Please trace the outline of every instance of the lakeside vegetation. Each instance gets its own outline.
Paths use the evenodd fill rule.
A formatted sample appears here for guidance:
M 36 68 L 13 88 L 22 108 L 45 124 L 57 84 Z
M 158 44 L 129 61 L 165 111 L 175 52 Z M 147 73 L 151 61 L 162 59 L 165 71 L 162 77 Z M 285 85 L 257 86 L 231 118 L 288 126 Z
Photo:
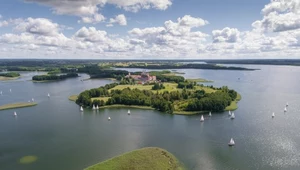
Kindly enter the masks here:
M 147 170 L 151 169 L 160 170 L 183 170 L 185 169 L 182 164 L 178 161 L 176 157 L 167 151 L 163 149 L 154 147 L 147 147 L 149 148 L 144 148 L 132 151 L 121 155 L 110 159 L 91 166 L 85 169 L 86 170 Z
M 30 102 L 26 103 L 24 102 L 22 103 L 17 103 L 7 104 L 0 106 L 0 110 L 14 109 L 15 108 L 29 107 L 37 105 L 38 104 L 34 102 Z
M 37 75 L 32 77 L 32 80 L 35 81 L 42 81 L 40 82 L 46 81 L 50 81 L 65 80 L 63 79 L 78 77 L 78 74 L 76 73 L 66 73 L 68 74 L 58 75 L 51 74 L 45 75 Z
M 238 92 L 236 99 L 233 101 L 232 101 L 230 105 L 225 108 L 225 111 L 232 111 L 237 109 L 238 107 L 237 103 L 241 100 L 241 96 Z
M 68 99 L 71 101 L 76 101 L 78 99 L 78 95 L 71 95 L 71 97 L 70 95 Z
M 156 109 L 162 112 L 178 114 L 193 114 L 212 111 L 220 112 L 226 110 L 224 109 L 236 101 L 237 97 L 237 92 L 225 86 L 218 88 L 211 86 L 198 85 L 195 81 L 188 81 L 179 76 L 167 76 L 171 81 L 162 82 L 162 81 L 152 83 L 148 82 L 144 84 L 136 84 L 131 78 L 122 78 L 120 83 L 116 83 L 108 84 L 104 86 L 84 91 L 85 92 L 80 93 L 76 102 L 79 105 L 90 108 L 94 105 L 98 105 L 100 107 L 109 107 L 115 105 L 124 105 L 129 106 L 133 105 Z M 150 73 L 159 76 L 165 73 L 165 71 Z

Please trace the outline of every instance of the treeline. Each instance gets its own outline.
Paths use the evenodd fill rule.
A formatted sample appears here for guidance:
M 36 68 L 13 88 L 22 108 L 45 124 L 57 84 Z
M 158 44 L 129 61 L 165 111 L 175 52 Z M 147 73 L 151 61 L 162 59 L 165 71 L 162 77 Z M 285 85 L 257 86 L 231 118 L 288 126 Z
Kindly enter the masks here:
M 74 77 L 78 77 L 78 74 L 76 73 L 67 73 L 69 74 L 57 75 L 52 74 L 48 75 L 37 75 L 32 77 L 32 80 L 37 81 L 53 80 L 61 80 Z
M 158 90 L 165 89 L 165 85 L 164 87 L 163 83 L 154 83 L 154 86 L 153 84 L 152 90 Z
M 87 106 L 89 107 L 95 104 L 101 106 L 98 102 L 104 103 L 104 100 L 103 102 L 95 100 L 94 99 L 94 103 L 91 101 L 91 98 L 96 97 L 109 97 L 110 95 L 108 91 L 109 89 L 113 88 L 119 84 L 117 83 L 111 83 L 101 87 L 88 90 L 86 90 L 79 95 L 76 101 L 76 102 L 78 105 Z
M 102 69 L 97 65 L 91 65 L 93 66 L 89 66 L 82 68 L 78 68 L 78 72 L 86 73 L 90 75 L 91 78 L 116 78 L 117 80 L 121 80 L 124 76 L 128 75 L 128 71 L 122 70 L 118 70 Z
M 170 64 L 152 65 L 142 65 L 134 64 L 127 66 L 118 66 L 116 67 L 125 68 L 134 68 L 151 69 L 206 69 L 223 70 L 254 70 L 256 69 L 251 69 L 240 67 L 234 67 L 220 66 L 213 64 L 184 64 L 180 65 L 176 63 L 170 63 Z
M 7 77 L 18 77 L 21 75 L 19 73 L 15 72 L 10 72 L 6 73 L 0 73 L 0 76 Z
M 169 113 L 173 113 L 174 109 L 174 103 L 177 101 L 181 102 L 185 102 L 187 104 L 181 105 L 180 109 L 186 111 L 221 111 L 225 109 L 229 104 L 230 106 L 231 101 L 235 100 L 237 96 L 237 92 L 226 87 L 218 88 L 219 90 L 213 93 L 207 93 L 203 90 L 189 90 L 185 88 L 181 91 L 171 91 L 173 92 L 165 91 L 162 93 L 154 92 L 150 90 L 146 90 L 132 89 L 128 88 L 121 90 L 113 90 L 109 91 L 109 89 L 113 88 L 118 85 L 118 83 L 114 83 L 105 86 L 85 91 L 80 94 L 76 102 L 78 104 L 87 107 L 91 107 L 94 105 L 102 106 L 107 105 L 121 104 L 126 105 L 132 105 L 147 106 L 152 107 L 160 111 Z M 103 100 L 90 100 L 95 97 L 110 97 L 105 103 Z

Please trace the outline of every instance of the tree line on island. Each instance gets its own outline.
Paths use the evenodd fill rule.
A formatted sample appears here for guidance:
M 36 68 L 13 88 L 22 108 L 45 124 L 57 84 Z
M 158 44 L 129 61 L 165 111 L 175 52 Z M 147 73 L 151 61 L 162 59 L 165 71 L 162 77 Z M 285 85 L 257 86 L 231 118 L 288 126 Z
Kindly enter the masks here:
M 160 92 L 153 90 L 142 90 L 135 88 L 134 89 L 126 88 L 121 90 L 115 89 L 111 89 L 119 85 L 118 83 L 114 83 L 82 92 L 78 97 L 76 101 L 77 104 L 86 107 L 91 107 L 95 105 L 101 106 L 118 104 L 126 105 L 130 105 L 145 106 L 151 107 L 162 112 L 173 113 L 175 109 L 176 102 L 184 102 L 185 104 L 180 106 L 182 111 L 223 111 L 226 107 L 230 105 L 231 101 L 235 100 L 237 96 L 237 92 L 233 90 L 229 89 L 225 86 L 220 88 L 210 87 L 216 90 L 215 92 L 211 93 L 206 93 L 205 90 L 191 90 L 184 87 L 182 90 L 170 91 L 166 91 Z M 109 97 L 108 101 L 100 100 L 90 100 L 96 97 Z M 163 87 L 163 83 L 155 83 L 152 88 L 153 89 L 159 88 Z M 182 85 L 178 83 L 178 87 Z
M 0 73 L 0 76 L 5 77 L 18 77 L 21 75 L 19 73 L 15 72 L 10 72 L 6 73 Z
M 43 81 L 58 80 L 63 80 L 69 78 L 78 77 L 78 74 L 76 73 L 68 73 L 66 74 L 58 75 L 54 74 L 42 75 L 37 75 L 32 77 L 32 80 L 37 81 Z

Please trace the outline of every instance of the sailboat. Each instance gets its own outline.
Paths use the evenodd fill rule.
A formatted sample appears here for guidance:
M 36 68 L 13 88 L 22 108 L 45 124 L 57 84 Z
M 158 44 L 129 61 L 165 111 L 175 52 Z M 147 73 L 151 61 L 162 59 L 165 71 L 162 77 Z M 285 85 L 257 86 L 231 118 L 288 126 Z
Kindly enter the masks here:
M 209 113 L 209 117 L 213 116 L 212 115 L 210 111 Z
M 47 96 L 50 97 L 50 96 L 49 92 Z
M 231 111 L 230 112 L 229 110 L 228 115 L 231 116 Z
M 14 112 L 14 116 L 17 116 L 17 114 L 18 113 Z
M 32 102 L 34 102 L 34 98 L 32 98 Z
M 0 95 L 2 95 L 2 91 L 1 90 Z
M 128 111 L 128 115 L 132 114 L 131 113 L 129 109 Z
M 233 119 L 235 118 L 235 115 L 233 111 L 230 118 Z
M 272 116 L 273 119 L 275 117 L 275 113 L 273 111 Z
M 286 106 L 287 108 L 289 105 L 287 101 Z
M 95 106 L 94 104 L 92 109 L 95 110 L 96 109 Z
M 284 112 L 287 112 L 287 107 L 285 107 L 284 110 Z
M 10 93 L 12 91 L 10 88 Z
M 200 122 L 204 122 L 204 119 L 203 115 L 201 115 Z
M 231 138 L 229 143 L 227 144 L 230 146 L 234 146 L 235 144 L 234 140 L 232 139 L 234 138 Z
M 81 111 L 83 111 L 83 107 L 81 105 L 80 110 Z
M 108 118 L 109 122 L 111 119 L 109 116 Z
M 97 111 L 99 108 L 98 104 L 96 107 Z

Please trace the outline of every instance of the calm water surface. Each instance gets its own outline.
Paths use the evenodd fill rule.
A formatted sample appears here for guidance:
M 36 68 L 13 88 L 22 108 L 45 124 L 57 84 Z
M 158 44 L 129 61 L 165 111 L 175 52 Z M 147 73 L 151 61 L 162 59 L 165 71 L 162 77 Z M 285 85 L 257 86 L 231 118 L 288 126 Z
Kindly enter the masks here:
M 226 85 L 236 90 L 242 95 L 242 99 L 239 103 L 239 109 L 235 111 L 236 119 L 230 120 L 227 113 L 215 114 L 200 124 L 200 115 L 190 116 L 170 115 L 150 110 L 131 109 L 131 115 L 127 116 L 127 109 L 106 109 L 97 111 L 85 110 L 83 114 L 79 112 L 79 107 L 74 103 L 68 100 L 68 96 L 79 93 L 84 90 L 101 86 L 113 82 L 109 80 L 90 80 L 82 82 L 79 80 L 89 76 L 85 75 L 78 78 L 58 82 L 42 83 L 34 83 L 29 81 L 33 75 L 38 74 L 34 72 L 22 73 L 22 78 L 12 81 L 0 82 L 0 90 L 3 94 L 0 98 L 0 105 L 15 102 L 29 101 L 33 97 L 38 104 L 34 107 L 0 111 L 0 170 L 79 170 L 96 163 L 125 152 L 139 148 L 152 146 L 164 148 L 172 153 L 189 169 L 211 169 L 230 170 L 239 169 L 243 170 L 262 169 L 266 170 L 273 169 L 300 169 L 300 133 L 298 128 L 300 124 L 300 67 L 280 66 L 246 66 L 262 69 L 258 71 L 224 71 L 184 69 L 178 71 L 187 73 L 183 76 L 190 78 L 204 78 L 215 81 L 212 85 L 219 86 Z M 34 155 L 38 157 L 37 161 L 31 164 L 20 164 L 18 159 L 27 155 Z M 232 136 L 235 140 L 237 146 L 230 148 L 227 144 Z M 286 102 L 289 102 L 288 112 L 284 114 L 283 112 Z M 13 117 L 13 111 L 18 112 L 18 118 Z M 271 118 L 272 111 L 276 114 L 275 119 Z M 106 120 L 108 116 L 112 118 L 111 122 Z M 48 93 L 52 94 L 50 98 L 46 97 Z M 132 71 L 137 69 L 127 69 Z

